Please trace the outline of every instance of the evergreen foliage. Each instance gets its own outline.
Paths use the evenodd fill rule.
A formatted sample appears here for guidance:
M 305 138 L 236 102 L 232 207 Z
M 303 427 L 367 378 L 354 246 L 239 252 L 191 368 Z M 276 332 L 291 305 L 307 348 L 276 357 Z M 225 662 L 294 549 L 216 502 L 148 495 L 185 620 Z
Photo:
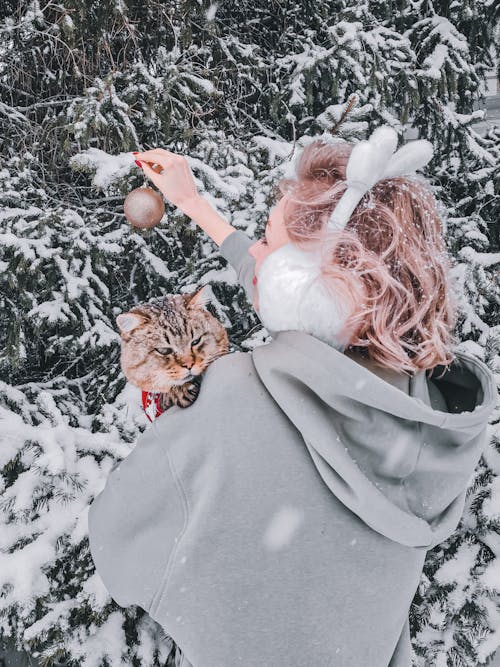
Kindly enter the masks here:
M 495 34 L 495 4 L 484 0 L 429 1 L 335 0 L 244 0 L 211 5 L 205 0 L 53 0 L 4 0 L 0 7 L 0 491 L 0 637 L 11 637 L 49 666 L 62 659 L 72 664 L 95 664 L 174 665 L 176 646 L 140 608 L 121 609 L 110 599 L 95 573 L 88 548 L 86 511 L 116 461 L 127 455 L 146 423 L 135 389 L 125 384 L 119 368 L 119 342 L 114 319 L 117 313 L 162 294 L 189 291 L 209 281 L 214 294 L 210 308 L 228 329 L 233 352 L 261 344 L 265 335 L 233 272 L 219 255 L 215 244 L 182 213 L 167 203 L 166 223 L 150 232 L 131 231 L 122 214 L 125 194 L 144 182 L 129 153 L 159 146 L 188 156 L 200 189 L 232 224 L 253 236 L 264 227 L 277 179 L 287 173 L 299 139 L 330 129 L 353 93 L 360 102 L 340 129 L 340 137 L 359 141 L 380 124 L 389 123 L 402 135 L 412 128 L 435 145 L 435 156 L 427 171 L 441 205 L 461 312 L 458 327 L 463 348 L 480 358 L 500 377 L 500 315 L 499 128 L 480 138 L 472 125 L 484 113 L 475 109 Z M 500 434 L 498 411 L 491 425 L 491 444 L 471 480 L 466 509 L 457 533 L 429 554 L 411 613 L 415 667 L 484 665 L 500 644 Z

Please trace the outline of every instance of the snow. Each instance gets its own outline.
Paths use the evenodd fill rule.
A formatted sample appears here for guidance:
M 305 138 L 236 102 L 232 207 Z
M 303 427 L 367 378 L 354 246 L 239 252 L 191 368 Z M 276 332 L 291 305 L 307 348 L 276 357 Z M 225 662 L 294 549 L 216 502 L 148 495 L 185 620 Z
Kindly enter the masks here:
M 28 311 L 27 315 L 34 318 L 45 319 L 48 323 L 63 322 L 69 321 L 71 317 L 71 311 L 69 305 L 66 301 L 65 295 L 60 292 L 53 292 L 54 299 L 50 301 L 45 301 L 40 303 L 29 311 Z
M 118 333 L 102 320 L 96 320 L 91 328 L 84 332 L 77 340 L 83 346 L 88 345 L 102 347 L 112 346 L 115 343 L 119 343 L 120 337 Z
M 479 664 L 484 664 L 491 655 L 500 645 L 500 608 L 497 601 L 485 598 L 482 602 L 489 621 L 491 632 L 485 639 L 483 639 L 477 648 L 477 653 Z M 494 663 L 488 663 L 490 664 L 494 666 Z
M 205 92 L 209 94 L 214 93 L 216 89 L 210 81 L 186 72 L 184 72 L 183 77 L 193 82 L 197 87 L 201 88 Z M 188 94 L 190 93 L 190 89 L 188 87 Z
M 283 549 L 286 545 L 290 543 L 303 520 L 304 514 L 302 509 L 294 507 L 288 505 L 284 505 L 273 515 L 265 531 L 263 539 L 264 544 L 269 551 L 277 551 Z
M 205 13 L 205 17 L 207 21 L 213 21 L 217 12 L 219 5 L 215 2 L 210 5 L 209 6 Z
M 498 327 L 491 327 L 500 253 L 490 245 L 489 212 L 493 196 L 497 149 L 475 132 L 475 124 L 484 117 L 484 109 L 459 114 L 451 80 L 461 74 L 469 100 L 475 95 L 475 78 L 484 63 L 478 48 L 457 27 L 481 22 L 490 0 L 472 9 L 453 4 L 446 18 L 420 2 L 408 5 L 405 34 L 396 33 L 391 17 L 382 26 L 368 5 L 350 4 L 332 21 L 322 22 L 320 35 L 305 23 L 297 34 L 287 26 L 274 53 L 242 39 L 219 21 L 219 2 L 201 8 L 201 17 L 215 32 L 223 59 L 220 79 L 202 65 L 209 42 L 193 51 L 180 46 L 185 24 L 164 22 L 177 41 L 172 49 L 161 46 L 149 62 L 131 57 L 125 71 L 113 70 L 85 81 L 84 96 L 54 101 L 48 145 L 28 144 L 41 128 L 34 125 L 33 107 L 47 101 L 21 96 L 19 101 L 0 101 L 0 114 L 8 129 L 0 172 L 0 272 L 5 316 L 21 324 L 16 357 L 19 385 L 10 386 L 7 375 L 14 372 L 4 355 L 5 375 L 0 383 L 0 455 L 2 507 L 0 514 L 0 629 L 18 633 L 18 640 L 41 638 L 55 650 L 59 631 L 72 659 L 97 666 L 105 655 L 109 664 L 152 664 L 157 626 L 146 614 L 133 623 L 138 638 L 125 654 L 124 611 L 109 610 L 74 628 L 67 620 L 72 610 L 102 612 L 111 600 L 99 576 L 68 557 L 67 544 L 87 558 L 87 508 L 117 462 L 129 453 L 139 432 L 150 425 L 141 407 L 141 390 L 123 381 L 118 366 L 119 337 L 112 317 L 138 300 L 169 291 L 182 293 L 203 285 L 215 285 L 210 299 L 223 326 L 235 328 L 239 346 L 246 351 L 269 342 L 269 333 L 256 319 L 248 332 L 241 329 L 252 311 L 227 298 L 239 285 L 233 267 L 221 266 L 212 241 L 196 239 L 199 247 L 184 261 L 179 237 L 197 228 L 187 223 L 178 209 L 147 237 L 131 230 L 120 210 L 126 193 L 142 178 L 130 152 L 156 143 L 170 148 L 172 137 L 164 134 L 166 113 L 177 138 L 174 151 L 190 142 L 189 162 L 199 191 L 236 227 L 252 238 L 266 216 L 268 195 L 278 177 L 293 178 L 300 149 L 318 138 L 333 145 L 341 138 L 365 138 L 368 128 L 385 122 L 402 134 L 422 110 L 423 99 L 416 108 L 410 95 L 433 95 L 442 108 L 419 121 L 419 130 L 444 150 L 442 163 L 435 166 L 435 179 L 446 186 L 441 192 L 443 228 L 458 260 L 453 272 L 462 315 L 460 348 L 498 368 Z M 422 663 L 445 666 L 470 635 L 474 643 L 486 627 L 490 632 L 477 649 L 480 662 L 500 645 L 500 611 L 497 604 L 500 540 L 494 527 L 500 518 L 500 484 L 498 476 L 469 494 L 462 529 L 474 537 L 473 545 L 459 533 L 459 552 L 439 567 L 432 587 L 445 586 L 435 604 L 424 602 L 418 611 L 430 612 L 430 622 L 418 636 Z M 17 24 L 22 22 L 21 46 L 29 54 L 44 16 L 39 0 L 33 0 L 16 19 L 5 17 L 0 45 L 0 69 L 4 82 L 9 82 L 10 62 L 24 66 L 13 39 Z M 262 528 L 263 547 L 277 555 L 302 534 L 303 509 L 280 502 Z M 56 48 L 66 57 L 65 35 L 77 38 L 80 26 L 73 11 L 60 11 L 57 24 L 45 26 L 51 41 L 41 45 L 38 77 L 55 84 L 70 74 L 50 65 Z M 267 91 L 281 117 L 281 126 L 258 102 L 248 107 L 244 97 L 261 80 L 253 72 L 272 72 Z M 55 163 L 65 179 L 61 155 L 52 152 L 63 127 L 77 181 L 55 182 L 47 165 Z M 464 626 L 463 604 L 479 604 L 486 614 L 477 633 Z M 347 90 L 356 92 L 358 103 L 335 136 L 327 132 L 345 109 Z M 61 566 L 74 580 L 75 599 L 59 599 Z M 487 469 L 500 476 L 500 457 L 492 445 L 483 454 Z M 127 17 L 128 7 L 120 0 L 112 5 L 129 31 L 137 28 Z M 45 347 L 46 363 L 33 358 L 32 332 Z M 227 66 L 239 74 L 234 86 L 222 87 Z M 479 560 L 478 543 L 496 556 L 489 564 Z M 455 202 L 453 179 L 467 181 Z M 244 24 L 260 30 L 261 17 L 250 16 Z M 488 441 L 499 435 L 497 423 L 488 427 Z M 160 645 L 160 663 L 166 663 L 165 642 Z M 222 113 L 215 117 L 205 114 L 217 105 Z M 4 92 L 14 100 L 17 93 L 7 85 Z M 479 497 L 483 502 L 478 515 L 474 509 Z M 408 124 L 399 116 L 408 107 Z M 346 543 L 356 553 L 356 539 Z M 102 403 L 100 396 L 116 397 Z
M 475 566 L 480 547 L 478 544 L 470 544 L 466 542 L 460 545 L 455 555 L 440 566 L 434 576 L 435 580 L 442 584 L 457 584 L 458 582 L 465 581 L 473 567 Z
M 481 510 L 493 520 L 500 521 L 500 476 L 497 476 L 492 482 L 490 486 L 490 496 L 484 500 Z M 499 577 L 498 582 L 500 587 L 500 579 Z
M 48 259 L 56 256 L 57 252 L 57 249 L 51 249 L 47 248 L 44 239 L 36 239 L 19 237 L 11 233 L 0 234 L 0 246 L 2 245 L 15 248 L 28 262 L 35 262 L 38 257 Z
M 43 210 L 37 207 L 31 206 L 27 208 L 11 207 L 0 210 L 0 222 L 2 222 L 16 218 L 19 216 L 27 217 L 28 216 L 36 216 L 42 214 Z
M 444 67 L 447 62 L 456 71 L 468 72 L 472 70 L 466 59 L 460 56 L 468 54 L 469 48 L 466 39 L 448 19 L 435 13 L 433 17 L 426 18 L 412 26 L 411 30 L 425 29 L 427 31 L 419 46 L 424 51 L 430 44 L 434 44 L 432 52 L 424 59 L 422 69 L 418 70 L 418 74 L 439 81 L 443 75 Z
M 70 161 L 71 168 L 78 168 L 95 172 L 92 181 L 92 185 L 96 188 L 106 192 L 110 191 L 110 186 L 120 179 L 126 176 L 132 171 L 137 169 L 132 153 L 119 153 L 116 155 L 111 155 L 98 148 L 91 147 L 73 156 Z
M 484 118 L 486 114 L 486 110 L 476 110 L 469 114 L 462 114 L 455 112 L 451 105 L 443 105 L 442 111 L 443 117 L 449 125 L 455 128 L 459 127 L 463 125 L 468 125 Z
M 177 276 L 179 272 L 169 270 L 167 264 L 159 258 L 153 253 L 144 245 L 141 249 L 143 255 L 145 259 L 150 265 L 156 274 L 161 276 L 166 279 L 171 279 Z
M 124 458 L 131 448 L 111 433 L 91 433 L 88 429 L 71 427 L 58 408 L 51 393 L 41 391 L 37 401 L 37 411 L 43 408 L 47 416 L 36 424 L 30 424 L 20 415 L 0 405 L 0 420 L 2 432 L 2 446 L 0 450 L 0 469 L 21 453 L 25 467 L 12 485 L 1 492 L 5 510 L 0 515 L 0 588 L 5 587 L 0 603 L 0 610 L 4 611 L 14 604 L 21 605 L 25 610 L 30 608 L 37 598 L 49 595 L 55 583 L 44 573 L 60 557 L 58 543 L 62 534 L 77 546 L 87 537 L 86 515 L 91 497 L 96 495 L 104 485 L 115 458 Z M 53 489 L 36 517 L 31 506 L 43 487 Z M 2 383 L 2 393 L 23 404 L 24 395 Z M 21 539 L 29 542 L 10 553 L 16 543 Z M 97 463 L 93 454 L 105 455 L 101 464 Z M 69 604 L 80 605 L 75 599 Z M 31 516 L 29 521 L 23 520 L 24 516 Z M 103 588 L 98 595 L 103 598 Z M 60 613 L 65 605 L 58 607 Z M 45 617 L 47 624 L 52 619 Z M 82 486 L 75 487 L 76 482 Z
M 242 343 L 242 347 L 249 350 L 255 349 L 257 347 L 269 343 L 271 339 L 269 332 L 264 327 L 260 327 L 258 330 L 248 336 Z
M 229 264 L 225 267 L 220 269 L 211 269 L 202 275 L 200 279 L 200 284 L 204 285 L 216 282 L 219 282 L 231 285 L 239 285 L 236 273 L 233 267 L 232 268 Z
M 469 150 L 475 155 L 482 161 L 484 160 L 493 166 L 495 166 L 495 158 L 489 151 L 482 147 L 474 137 L 475 132 L 471 131 L 470 133 L 466 134 L 466 139 L 468 146 Z
M 187 160 L 193 173 L 194 180 L 200 192 L 204 190 L 203 180 L 198 176 L 198 172 L 203 175 L 208 182 L 228 199 L 236 199 L 240 197 L 242 192 L 239 178 L 240 174 L 249 176 L 251 172 L 242 166 L 228 168 L 225 174 L 220 172 L 199 158 L 190 155 L 186 155 Z M 217 202 L 210 193 L 205 193 L 207 200 L 217 208 Z M 229 179 L 228 176 L 234 176 Z
M 252 142 L 257 146 L 266 150 L 267 152 L 267 157 L 269 164 L 275 164 L 277 158 L 282 159 L 286 158 L 290 152 L 290 148 L 288 143 L 269 137 L 262 135 L 254 135 L 252 138 Z M 293 170 L 290 170 L 289 175 L 293 175 Z M 284 176 L 288 178 L 288 175 Z
M 481 583 L 485 586 L 500 595 L 500 560 L 497 555 L 497 558 L 489 563 L 486 567 L 481 577 Z

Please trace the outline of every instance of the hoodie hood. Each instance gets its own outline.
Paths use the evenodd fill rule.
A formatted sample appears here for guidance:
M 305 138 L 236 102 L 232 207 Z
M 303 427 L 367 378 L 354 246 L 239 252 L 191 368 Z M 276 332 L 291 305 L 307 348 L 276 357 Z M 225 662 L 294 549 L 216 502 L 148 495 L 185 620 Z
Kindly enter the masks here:
M 254 348 L 252 356 L 259 377 L 282 410 L 300 432 L 319 474 L 332 493 L 371 528 L 400 544 L 428 549 L 448 538 L 458 526 L 463 510 L 467 486 L 488 440 L 488 419 L 495 407 L 497 393 L 493 375 L 485 364 L 465 352 L 455 352 L 455 359 L 448 367 L 436 366 L 430 379 L 428 371 L 422 371 L 411 377 L 389 371 L 361 358 L 354 359 L 307 333 L 296 331 L 279 331 L 270 344 Z M 408 392 L 400 387 L 408 386 Z

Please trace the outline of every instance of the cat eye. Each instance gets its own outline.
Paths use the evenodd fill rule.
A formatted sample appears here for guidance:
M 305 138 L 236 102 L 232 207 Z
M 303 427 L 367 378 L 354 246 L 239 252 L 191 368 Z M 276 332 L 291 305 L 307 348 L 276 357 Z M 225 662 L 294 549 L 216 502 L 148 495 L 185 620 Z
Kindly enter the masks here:
M 193 346 L 198 344 L 200 341 L 202 337 L 203 336 L 201 336 L 196 339 L 192 341 L 192 344 Z
M 172 348 L 168 347 L 164 347 L 166 348 L 155 348 L 155 351 L 162 355 L 167 355 L 172 353 Z

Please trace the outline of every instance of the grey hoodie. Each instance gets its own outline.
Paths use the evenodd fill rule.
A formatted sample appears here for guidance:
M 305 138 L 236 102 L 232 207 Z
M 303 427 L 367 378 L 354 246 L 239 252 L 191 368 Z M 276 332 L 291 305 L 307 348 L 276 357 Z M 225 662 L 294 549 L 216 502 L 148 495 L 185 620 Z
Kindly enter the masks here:
M 448 537 L 455 530 L 463 510 L 466 488 L 488 438 L 487 422 L 495 406 L 496 390 L 493 375 L 484 363 L 461 352 L 441 379 L 439 367 L 430 379 L 424 370 L 409 379 L 337 350 L 303 331 L 275 332 L 272 341 L 247 353 L 236 352 L 217 359 L 206 371 L 197 401 L 187 409 L 172 407 L 142 434 L 131 453 L 114 467 L 89 510 L 89 541 L 96 569 L 114 600 L 121 606 L 140 605 L 182 648 L 186 664 L 195 667 L 410 667 L 408 611 L 420 578 L 426 550 Z M 252 240 L 237 230 L 222 242 L 220 252 L 234 267 L 251 300 L 254 259 L 246 252 Z

